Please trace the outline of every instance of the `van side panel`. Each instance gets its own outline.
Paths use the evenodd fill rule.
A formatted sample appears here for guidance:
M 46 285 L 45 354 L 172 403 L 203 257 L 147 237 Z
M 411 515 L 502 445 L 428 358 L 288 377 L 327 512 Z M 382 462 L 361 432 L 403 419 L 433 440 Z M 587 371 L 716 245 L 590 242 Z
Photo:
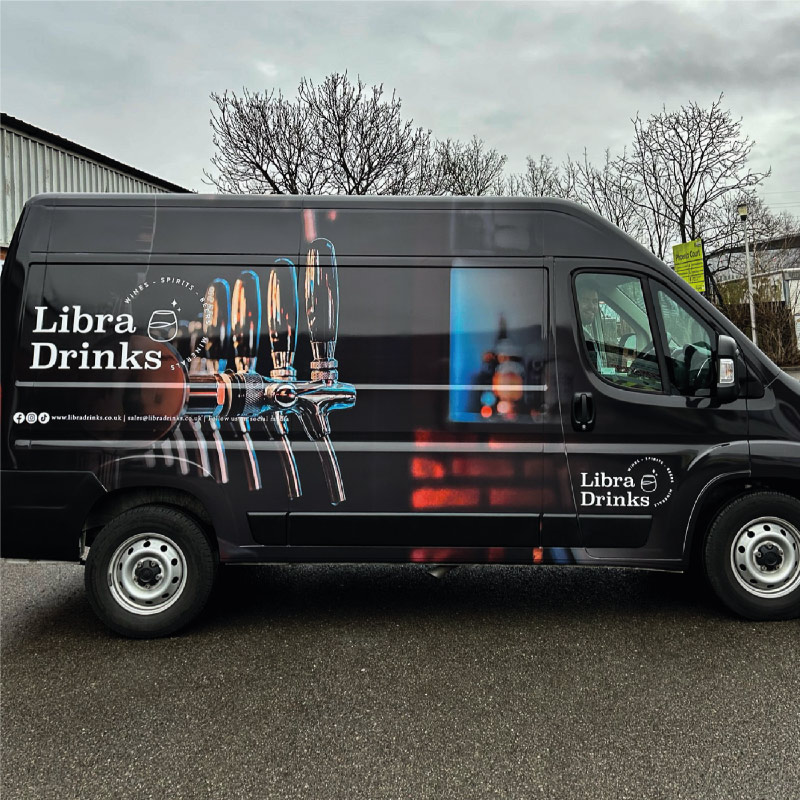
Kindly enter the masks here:
M 207 511 L 224 562 L 360 560 L 612 563 L 680 568 L 686 563 L 686 533 L 696 499 L 720 476 L 750 477 L 746 399 L 719 408 L 709 397 L 689 399 L 667 389 L 649 395 L 611 384 L 589 366 L 576 311 L 572 274 L 585 270 L 640 275 L 645 293 L 657 281 L 682 294 L 673 276 L 645 250 L 598 216 L 562 201 L 494 199 L 51 196 L 29 203 L 3 275 L 3 523 L 3 555 L 73 559 L 86 518 L 140 492 L 184 492 Z M 761 403 L 751 399 L 754 473 L 797 472 L 797 456 L 784 430 L 799 431 L 796 391 L 776 383 Z M 598 416 L 594 431 L 581 431 L 572 417 L 581 393 L 591 397 Z M 688 304 L 715 330 L 728 330 L 717 313 L 693 298 Z
M 46 471 L 19 471 L 3 470 L 2 475 L 2 557 L 9 558 L 77 561 L 80 556 L 78 535 L 91 509 L 106 491 L 92 472 Z

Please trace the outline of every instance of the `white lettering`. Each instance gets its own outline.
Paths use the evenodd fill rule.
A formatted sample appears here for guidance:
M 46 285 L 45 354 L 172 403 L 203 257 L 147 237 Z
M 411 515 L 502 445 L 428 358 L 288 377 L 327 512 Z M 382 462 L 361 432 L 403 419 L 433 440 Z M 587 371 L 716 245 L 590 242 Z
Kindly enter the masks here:
M 33 344 L 33 362 L 30 369 L 48 369 L 53 367 L 56 362 L 58 355 L 58 350 L 54 344 L 46 342 L 37 342 Z M 49 354 L 49 359 L 47 363 L 42 363 L 40 356 L 44 348 L 48 348 Z
M 36 313 L 36 324 L 33 330 L 34 333 L 51 333 L 56 331 L 56 324 L 54 323 L 52 327 L 44 328 L 44 315 L 48 307 L 40 306 L 35 307 Z
M 136 329 L 134 325 L 132 314 L 121 314 L 117 316 L 110 314 L 92 314 L 83 311 L 80 305 L 70 307 L 66 306 L 62 307 L 62 312 L 58 317 L 58 322 L 45 326 L 45 316 L 48 308 L 44 306 L 36 306 L 36 323 L 32 333 L 73 333 L 84 334 L 109 332 L 112 324 L 116 333 L 134 333 Z
M 74 350 L 63 350 L 59 352 L 60 358 L 60 363 L 57 369 L 66 370 L 70 368 L 69 361 L 70 358 L 78 356 L 78 352 Z
M 142 354 L 142 351 L 138 350 L 129 351 L 129 346 L 127 342 L 122 342 L 121 349 L 119 369 L 134 369 L 138 370 L 142 368 L 136 358 Z
M 72 332 L 86 334 L 94 331 L 99 332 L 103 332 L 102 320 L 103 315 L 98 316 L 100 326 L 95 329 L 95 317 L 90 314 L 81 312 L 80 307 L 74 307 Z
M 115 363 L 114 352 L 110 350 L 101 350 L 93 352 L 94 360 L 92 368 L 95 369 L 114 369 Z M 104 358 L 105 360 L 105 365 L 102 364 Z
M 134 333 L 136 329 L 133 323 L 133 317 L 129 314 L 122 314 L 117 317 L 117 321 L 115 327 L 115 333 Z
M 628 488 L 635 488 L 635 482 L 631 476 L 613 476 L 609 475 L 604 472 L 595 473 L 590 477 L 589 473 L 581 472 L 581 488 L 617 488 L 621 487 Z

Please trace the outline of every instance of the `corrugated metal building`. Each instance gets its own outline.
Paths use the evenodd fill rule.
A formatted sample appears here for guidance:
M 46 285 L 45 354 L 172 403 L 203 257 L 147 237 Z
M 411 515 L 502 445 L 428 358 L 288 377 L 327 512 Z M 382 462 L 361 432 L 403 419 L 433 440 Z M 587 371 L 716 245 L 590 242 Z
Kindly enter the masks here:
M 6 114 L 0 115 L 0 134 L 2 138 L 2 161 L 0 165 L 0 179 L 3 187 L 2 210 L 0 217 L 0 259 L 5 259 L 6 251 L 24 203 L 32 196 L 44 192 L 187 193 L 187 189 L 163 180 Z

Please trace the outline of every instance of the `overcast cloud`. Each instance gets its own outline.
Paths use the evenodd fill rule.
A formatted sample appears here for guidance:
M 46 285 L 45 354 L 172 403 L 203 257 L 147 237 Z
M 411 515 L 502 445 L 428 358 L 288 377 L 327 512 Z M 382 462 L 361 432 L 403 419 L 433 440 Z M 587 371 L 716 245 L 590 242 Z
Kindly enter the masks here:
M 301 76 L 317 81 L 338 70 L 397 91 L 406 115 L 438 137 L 470 138 L 474 133 L 508 156 L 510 171 L 524 170 L 526 155 L 546 154 L 558 161 L 587 151 L 598 159 L 606 148 L 618 151 L 632 140 L 631 118 L 694 101 L 707 107 L 724 91 L 724 105 L 743 120 L 743 131 L 756 141 L 750 167 L 774 170 L 763 195 L 772 208 L 800 212 L 800 2 L 611 3 L 354 2 L 4 2 L 0 6 L 2 21 L 2 111 L 188 188 L 208 191 L 201 179 L 213 153 L 209 121 L 210 91 L 277 88 L 293 96 Z

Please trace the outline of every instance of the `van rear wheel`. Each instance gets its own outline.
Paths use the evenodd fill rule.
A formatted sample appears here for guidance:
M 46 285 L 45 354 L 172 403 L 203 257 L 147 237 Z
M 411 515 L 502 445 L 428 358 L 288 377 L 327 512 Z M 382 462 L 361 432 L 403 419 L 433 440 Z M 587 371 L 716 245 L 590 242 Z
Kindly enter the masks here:
M 94 611 L 109 628 L 125 636 L 136 638 L 151 638 L 169 635 L 191 622 L 202 610 L 212 590 L 216 574 L 216 556 L 202 528 L 194 518 L 176 508 L 153 504 L 131 509 L 114 518 L 101 530 L 90 549 L 85 572 L 85 584 L 89 601 Z
M 709 530 L 704 546 L 704 561 L 707 577 L 716 594 L 729 609 L 746 618 L 756 620 L 785 620 L 800 616 L 800 502 L 791 496 L 772 492 L 756 492 L 738 499 L 720 513 Z

